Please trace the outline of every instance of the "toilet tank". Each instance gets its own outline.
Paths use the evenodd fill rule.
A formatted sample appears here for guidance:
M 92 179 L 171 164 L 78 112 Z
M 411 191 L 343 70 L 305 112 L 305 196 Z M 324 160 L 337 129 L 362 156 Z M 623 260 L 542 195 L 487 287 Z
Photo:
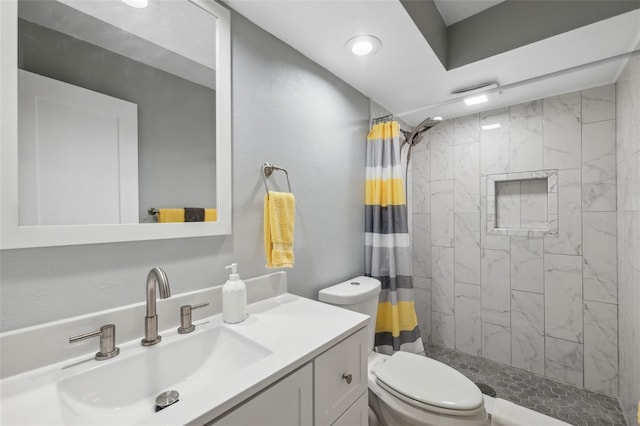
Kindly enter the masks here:
M 381 284 L 376 278 L 360 276 L 355 278 L 342 282 L 326 288 L 319 291 L 318 298 L 319 301 L 337 306 L 364 314 L 369 315 L 369 349 L 372 350 L 374 346 L 374 339 L 378 299 L 381 288 Z

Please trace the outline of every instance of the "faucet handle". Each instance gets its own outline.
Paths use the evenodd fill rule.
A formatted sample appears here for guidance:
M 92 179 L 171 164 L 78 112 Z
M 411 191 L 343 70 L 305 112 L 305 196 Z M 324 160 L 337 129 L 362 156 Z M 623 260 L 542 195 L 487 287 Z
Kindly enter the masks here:
M 196 305 L 184 305 L 180 307 L 180 317 L 181 325 L 178 329 L 178 333 L 183 334 L 189 333 L 195 330 L 195 325 L 192 324 L 192 311 L 209 305 L 207 301 Z
M 100 336 L 100 351 L 95 354 L 95 359 L 99 361 L 115 357 L 119 354 L 119 348 L 115 346 L 115 324 L 108 324 L 103 326 L 98 330 L 69 338 L 69 343 L 73 343 L 97 336 Z

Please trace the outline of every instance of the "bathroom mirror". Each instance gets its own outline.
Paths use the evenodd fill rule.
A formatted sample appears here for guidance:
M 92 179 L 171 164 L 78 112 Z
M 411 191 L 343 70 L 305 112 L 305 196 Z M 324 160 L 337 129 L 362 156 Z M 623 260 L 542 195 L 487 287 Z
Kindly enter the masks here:
M 0 2 L 1 95 L 0 163 L 2 179 L 0 245 L 1 249 L 86 244 L 221 235 L 231 233 L 230 48 L 229 11 L 212 0 L 8 0 Z M 184 207 L 216 209 L 216 221 L 159 224 L 151 209 Z

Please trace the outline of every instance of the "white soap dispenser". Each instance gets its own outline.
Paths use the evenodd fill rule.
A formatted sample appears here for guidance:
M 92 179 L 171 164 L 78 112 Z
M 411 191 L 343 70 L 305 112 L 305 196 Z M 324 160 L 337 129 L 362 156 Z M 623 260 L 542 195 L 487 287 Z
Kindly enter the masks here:
M 223 303 L 223 320 L 227 323 L 238 323 L 244 320 L 247 316 L 246 311 L 247 300 L 246 287 L 245 283 L 239 278 L 239 274 L 237 272 L 237 264 L 235 263 L 225 267 L 225 269 L 231 269 L 231 274 L 229 275 L 229 279 L 224 285 L 222 289 Z

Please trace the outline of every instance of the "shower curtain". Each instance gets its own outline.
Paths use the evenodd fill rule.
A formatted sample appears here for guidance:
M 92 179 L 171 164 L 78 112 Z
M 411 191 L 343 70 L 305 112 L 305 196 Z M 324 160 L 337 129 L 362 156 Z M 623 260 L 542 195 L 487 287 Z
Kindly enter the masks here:
M 377 278 L 382 284 L 376 321 L 375 345 L 379 353 L 391 354 L 397 350 L 424 354 L 424 348 L 420 336 L 415 309 L 412 279 L 412 258 L 400 154 L 399 126 L 396 121 L 374 124 L 367 138 L 366 167 L 366 197 L 365 216 L 366 230 L 365 237 L 366 275 Z

